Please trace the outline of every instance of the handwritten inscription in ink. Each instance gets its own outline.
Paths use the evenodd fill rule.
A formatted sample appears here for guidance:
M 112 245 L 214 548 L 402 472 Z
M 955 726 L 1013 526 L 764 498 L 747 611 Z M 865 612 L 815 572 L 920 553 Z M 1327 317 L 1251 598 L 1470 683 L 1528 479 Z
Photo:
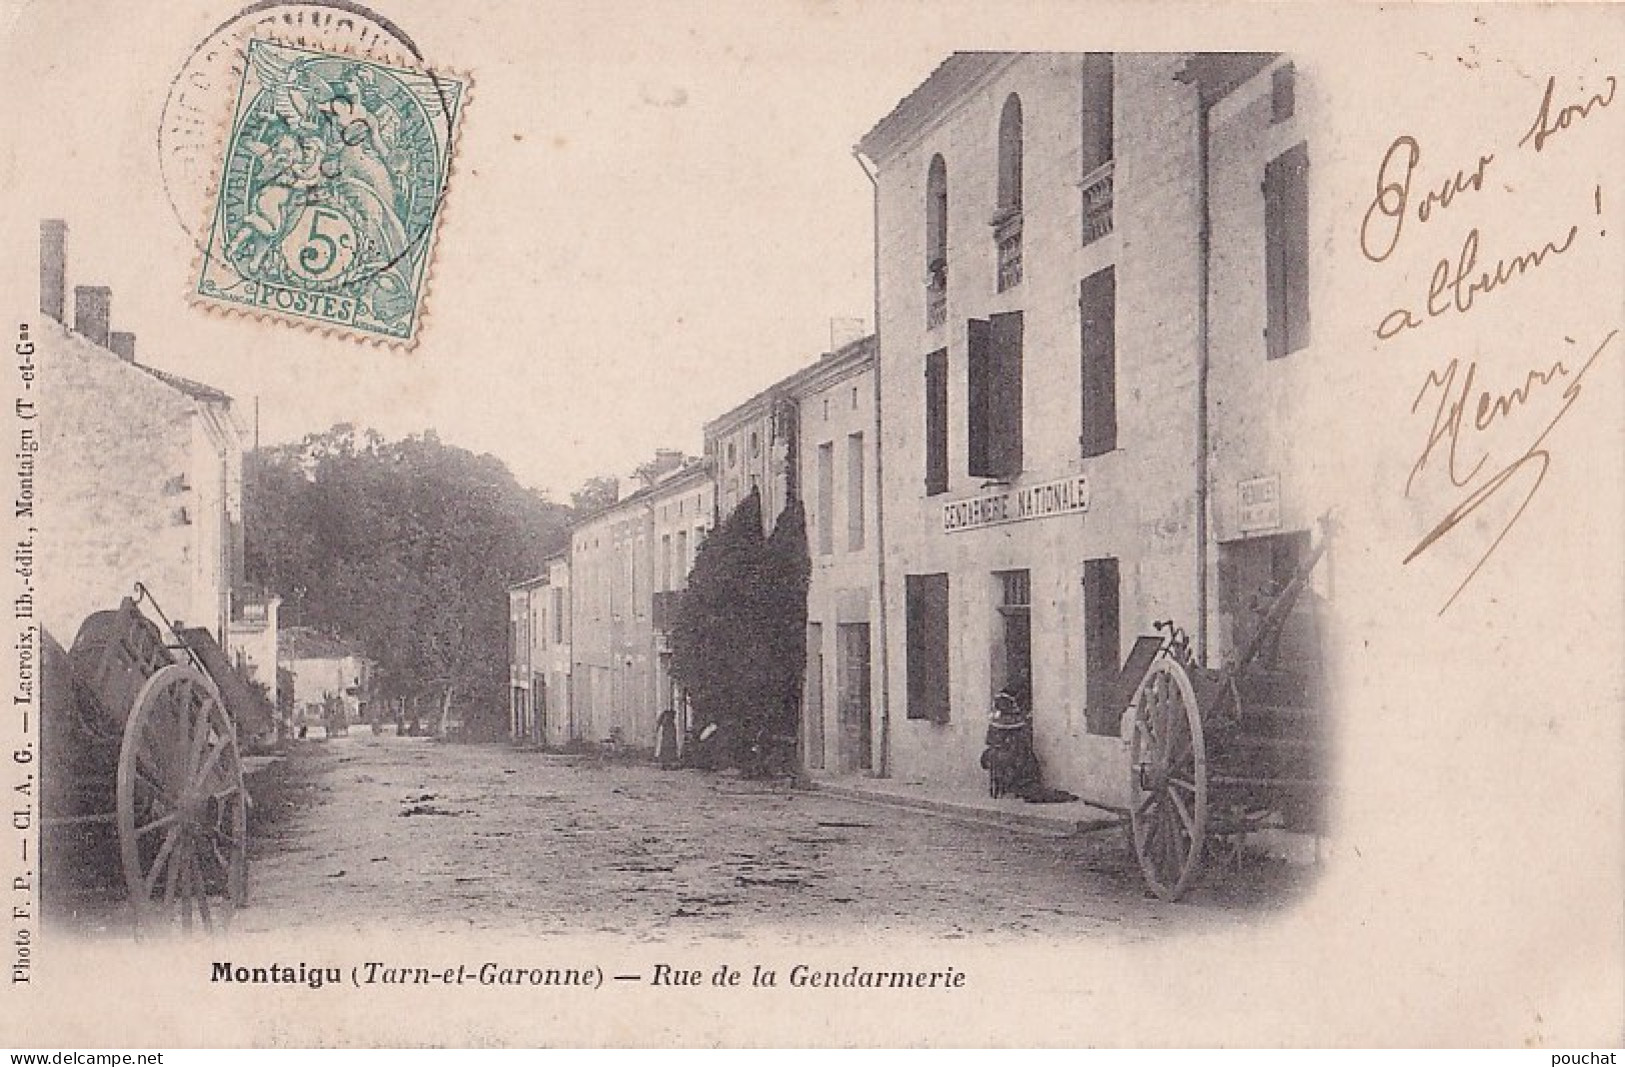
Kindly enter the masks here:
M 1618 317 L 1588 337 L 1556 321 L 1563 312 L 1542 306 L 1528 320 L 1536 332 L 1548 324 L 1563 338 L 1544 353 L 1520 353 L 1497 359 L 1493 340 L 1442 329 L 1445 321 L 1463 322 L 1488 303 L 1516 304 L 1532 276 L 1558 271 L 1578 295 L 1584 292 L 1608 233 L 1603 223 L 1604 179 L 1577 178 L 1565 151 L 1586 124 L 1596 124 L 1615 102 L 1617 78 L 1608 75 L 1589 90 L 1553 75 L 1544 79 L 1533 116 L 1512 135 L 1521 137 L 1499 162 L 1494 142 L 1471 154 L 1466 166 L 1430 159 L 1421 139 L 1406 132 L 1391 139 L 1376 168 L 1372 199 L 1361 210 L 1358 233 L 1360 253 L 1373 270 L 1390 270 L 1403 258 L 1426 272 L 1427 284 L 1375 316 L 1374 331 L 1381 352 L 1412 336 L 1456 344 L 1470 341 L 1472 356 L 1434 353 L 1411 398 L 1409 414 L 1425 428 L 1404 480 L 1402 496 L 1443 513 L 1425 518 L 1426 531 L 1402 558 L 1409 565 L 1447 540 L 1465 541 L 1465 569 L 1438 610 L 1441 615 L 1456 603 L 1534 502 L 1556 459 L 1554 433 L 1581 399 L 1588 374 L 1622 346 Z M 1517 185 L 1502 173 L 1522 151 L 1554 162 L 1529 165 L 1553 171 Z M 1506 239 L 1496 232 L 1497 221 L 1556 218 L 1533 237 Z M 1596 311 L 1581 295 L 1574 314 L 1594 316 Z

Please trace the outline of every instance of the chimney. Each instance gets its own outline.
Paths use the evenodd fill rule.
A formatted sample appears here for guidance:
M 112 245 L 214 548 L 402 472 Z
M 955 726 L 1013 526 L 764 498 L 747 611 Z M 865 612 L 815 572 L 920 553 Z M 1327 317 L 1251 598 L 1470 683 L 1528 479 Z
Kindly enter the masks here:
M 65 322 L 66 252 L 67 223 L 60 219 L 47 219 L 40 222 L 40 308 L 42 313 L 59 322 Z
M 119 331 L 114 331 L 109 334 L 107 347 L 127 362 L 135 363 L 135 352 L 136 336 L 133 332 Z
M 861 318 L 830 318 L 830 352 L 835 352 L 846 346 L 859 340 L 866 335 L 866 321 Z
M 95 344 L 106 347 L 109 341 L 111 289 L 105 286 L 75 286 L 75 330 Z
M 680 468 L 687 457 L 682 450 L 665 448 L 656 449 L 654 459 L 636 468 L 635 475 L 647 487 L 652 487 L 665 475 Z

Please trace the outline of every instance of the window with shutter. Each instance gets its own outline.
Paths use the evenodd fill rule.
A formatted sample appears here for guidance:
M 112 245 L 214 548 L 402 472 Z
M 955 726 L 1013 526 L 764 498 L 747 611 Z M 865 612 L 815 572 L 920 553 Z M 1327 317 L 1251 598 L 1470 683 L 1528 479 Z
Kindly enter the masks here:
M 1292 117 L 1295 111 L 1295 67 L 1289 62 L 1273 71 L 1271 100 L 1272 122 L 1281 122 Z
M 1083 456 L 1090 457 L 1110 452 L 1117 447 L 1117 417 L 1115 399 L 1115 275 L 1113 267 L 1087 277 L 1080 285 L 1081 373 L 1081 443 Z
M 928 496 L 947 492 L 949 475 L 948 440 L 947 349 L 940 349 L 927 355 L 925 374 L 926 404 L 925 447 L 926 451 L 925 490 Z
M 1267 358 L 1281 358 L 1309 344 L 1307 170 L 1309 166 L 1306 143 L 1300 143 L 1267 164 L 1264 185 L 1266 224 Z
M 860 551 L 865 545 L 865 452 L 864 437 L 862 433 L 853 433 L 847 437 L 847 477 L 846 486 L 847 508 L 847 551 Z
M 907 718 L 943 723 L 950 719 L 949 691 L 950 675 L 949 652 L 949 580 L 947 574 L 905 575 L 906 611 Z
M 817 550 L 820 555 L 833 553 L 833 517 L 834 469 L 833 441 L 818 445 L 817 456 L 817 495 L 816 500 Z
M 1084 565 L 1085 661 L 1086 727 L 1091 734 L 1116 736 L 1118 732 L 1118 720 L 1123 710 L 1117 697 L 1117 683 L 1120 667 L 1120 611 L 1119 566 L 1116 557 L 1087 560 Z
M 990 325 L 989 320 L 973 319 L 967 321 L 967 473 L 974 477 L 991 477 L 993 473 L 991 466 L 989 407 L 992 375 Z
M 989 393 L 989 423 L 991 431 L 988 460 L 993 477 L 1012 478 L 1021 472 L 1023 464 L 1023 315 L 1020 311 L 990 316 L 990 337 L 992 353 L 991 379 Z

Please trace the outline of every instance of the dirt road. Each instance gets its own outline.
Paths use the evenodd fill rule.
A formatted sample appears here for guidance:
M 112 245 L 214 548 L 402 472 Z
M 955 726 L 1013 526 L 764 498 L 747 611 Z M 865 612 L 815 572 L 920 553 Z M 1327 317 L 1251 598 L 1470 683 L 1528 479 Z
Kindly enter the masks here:
M 289 758 L 258 777 L 250 905 L 236 920 L 245 931 L 387 922 L 423 932 L 516 929 L 539 934 L 613 933 L 640 939 L 731 937 L 749 926 L 848 928 L 951 939 L 1003 934 L 1072 936 L 1100 932 L 1128 938 L 1155 936 L 1164 923 L 1230 922 L 1285 904 L 1280 873 L 1233 891 L 1220 880 L 1194 902 L 1171 907 L 1147 898 L 1119 832 L 1057 837 L 1030 834 L 727 777 L 484 746 L 442 744 L 415 738 L 360 734 L 297 746 Z

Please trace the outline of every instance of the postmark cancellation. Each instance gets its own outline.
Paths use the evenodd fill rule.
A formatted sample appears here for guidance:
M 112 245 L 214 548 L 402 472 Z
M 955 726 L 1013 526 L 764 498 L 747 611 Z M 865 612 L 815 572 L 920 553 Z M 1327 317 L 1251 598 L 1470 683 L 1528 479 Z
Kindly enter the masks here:
M 325 52 L 263 40 L 250 41 L 233 114 L 225 130 L 220 169 L 193 299 L 204 306 L 274 318 L 389 344 L 412 345 L 421 326 L 435 240 L 445 198 L 457 128 L 470 91 L 466 77 L 441 75 L 342 53 Z

